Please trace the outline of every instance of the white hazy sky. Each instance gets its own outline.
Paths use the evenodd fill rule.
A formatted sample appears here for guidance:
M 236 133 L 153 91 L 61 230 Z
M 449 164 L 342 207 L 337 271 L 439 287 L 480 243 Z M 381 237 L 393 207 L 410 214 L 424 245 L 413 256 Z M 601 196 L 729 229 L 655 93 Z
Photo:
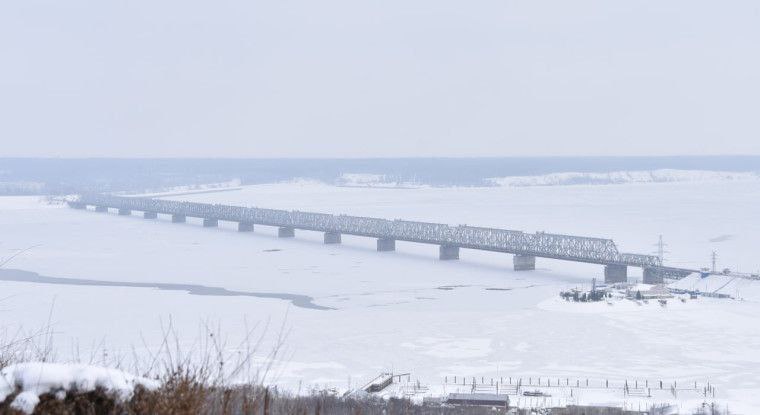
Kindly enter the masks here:
M 119 157 L 168 156 L 287 157 L 747 154 L 760 154 L 760 3 L 756 0 L 517 1 L 407 0 L 223 0 L 219 1 L 157 0 L 3 0 L 0 11 L 0 156 Z

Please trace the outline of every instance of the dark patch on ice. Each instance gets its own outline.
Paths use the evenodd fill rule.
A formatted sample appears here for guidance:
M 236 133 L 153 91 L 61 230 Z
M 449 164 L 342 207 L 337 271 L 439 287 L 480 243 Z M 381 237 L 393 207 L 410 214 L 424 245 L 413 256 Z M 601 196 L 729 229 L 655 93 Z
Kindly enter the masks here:
M 261 251 L 263 252 L 278 252 L 282 251 L 282 249 L 278 249 L 277 248 L 273 249 L 265 249 Z
M 5 281 L 66 285 L 114 287 L 147 288 L 153 288 L 161 290 L 168 290 L 185 291 L 191 295 L 226 296 L 244 296 L 262 298 L 272 298 L 290 301 L 293 305 L 298 307 L 319 310 L 332 310 L 333 308 L 317 305 L 310 296 L 285 293 L 265 293 L 228 290 L 224 288 L 190 284 L 152 283 L 109 281 L 71 278 L 63 278 L 43 276 L 37 273 L 13 269 L 0 269 L 0 280 Z
M 367 305 L 368 308 L 377 307 L 386 307 L 395 305 L 406 304 L 410 302 L 408 301 L 396 301 L 398 302 L 379 303 Z
M 442 286 L 436 287 L 436 289 L 441 290 L 452 290 L 456 288 L 463 288 L 470 287 L 470 285 L 446 285 Z
M 710 242 L 714 243 L 727 241 L 733 239 L 734 235 L 726 234 L 725 235 L 721 235 L 713 238 L 710 238 L 709 241 Z
M 530 284 L 530 285 L 514 287 L 489 287 L 484 289 L 487 291 L 510 291 L 518 289 L 526 289 L 536 287 L 541 285 L 537 284 Z
M 432 297 L 415 297 L 415 299 L 420 300 L 436 300 L 436 298 Z

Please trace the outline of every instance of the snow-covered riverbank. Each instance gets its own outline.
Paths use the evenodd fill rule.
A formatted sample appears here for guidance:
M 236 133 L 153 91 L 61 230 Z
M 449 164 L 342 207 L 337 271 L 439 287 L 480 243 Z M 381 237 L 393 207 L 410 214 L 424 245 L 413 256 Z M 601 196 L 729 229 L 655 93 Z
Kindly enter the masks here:
M 460 261 L 437 261 L 437 247 L 399 242 L 395 253 L 376 253 L 374 239 L 344 236 L 342 246 L 324 246 L 318 233 L 298 232 L 295 239 L 278 239 L 274 228 L 256 227 L 254 234 L 237 232 L 231 223 L 204 230 L 196 220 L 179 226 L 162 217 L 156 221 L 79 211 L 46 204 L 36 197 L 0 197 L 0 256 L 6 257 L 28 246 L 39 245 L 16 258 L 7 266 L 53 278 L 144 284 L 136 287 L 0 281 L 2 327 L 32 329 L 46 323 L 50 315 L 59 356 L 64 360 L 75 345 L 84 356 L 106 348 L 111 356 L 126 356 L 159 347 L 163 325 L 170 319 L 186 348 L 193 348 L 203 321 L 219 322 L 231 345 L 238 345 L 247 324 L 269 320 L 270 344 L 283 323 L 288 331 L 285 350 L 274 369 L 276 382 L 296 390 L 300 384 L 348 388 L 388 370 L 411 373 L 425 384 L 439 384 L 445 376 L 533 376 L 624 379 L 637 378 L 711 382 L 718 387 L 719 397 L 736 405 L 758 405 L 760 361 L 755 352 L 760 342 L 755 326 L 760 304 L 750 298 L 753 287 L 738 287 L 745 301 L 709 299 L 678 307 L 583 313 L 545 306 L 565 288 L 589 285 L 592 277 L 601 278 L 601 266 L 539 259 L 536 272 L 513 272 L 509 255 L 463 250 Z M 718 251 L 720 265 L 752 273 L 758 265 L 760 184 L 751 182 L 626 184 L 614 186 L 522 187 L 385 189 L 341 187 L 305 182 L 243 187 L 237 191 L 173 196 L 185 200 L 340 213 L 575 234 L 613 238 L 622 251 L 652 252 L 659 233 L 665 237 L 670 264 L 698 267 L 708 265 L 711 251 Z M 328 309 L 299 308 L 280 298 L 219 295 L 190 295 L 184 291 L 145 288 L 161 283 L 222 288 L 231 291 L 307 296 Z M 640 270 L 630 270 L 631 278 L 641 278 Z

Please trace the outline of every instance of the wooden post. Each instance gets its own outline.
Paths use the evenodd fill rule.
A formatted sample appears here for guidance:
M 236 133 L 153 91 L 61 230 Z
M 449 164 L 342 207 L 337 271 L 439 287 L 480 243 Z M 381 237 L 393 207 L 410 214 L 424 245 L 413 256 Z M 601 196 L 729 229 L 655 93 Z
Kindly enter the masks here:
M 265 388 L 264 404 L 263 411 L 264 415 L 270 415 L 270 397 L 268 388 Z

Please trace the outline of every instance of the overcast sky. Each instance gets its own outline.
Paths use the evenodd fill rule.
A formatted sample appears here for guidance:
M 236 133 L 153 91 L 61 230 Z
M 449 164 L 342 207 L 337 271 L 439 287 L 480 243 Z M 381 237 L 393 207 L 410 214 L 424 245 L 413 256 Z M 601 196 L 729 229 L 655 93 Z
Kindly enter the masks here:
M 739 1 L 651 0 L 621 1 L 304 0 L 231 0 L 225 1 L 91 0 L 4 0 L 0 6 L 0 156 L 120 157 L 314 157 L 760 154 L 760 1 Z

